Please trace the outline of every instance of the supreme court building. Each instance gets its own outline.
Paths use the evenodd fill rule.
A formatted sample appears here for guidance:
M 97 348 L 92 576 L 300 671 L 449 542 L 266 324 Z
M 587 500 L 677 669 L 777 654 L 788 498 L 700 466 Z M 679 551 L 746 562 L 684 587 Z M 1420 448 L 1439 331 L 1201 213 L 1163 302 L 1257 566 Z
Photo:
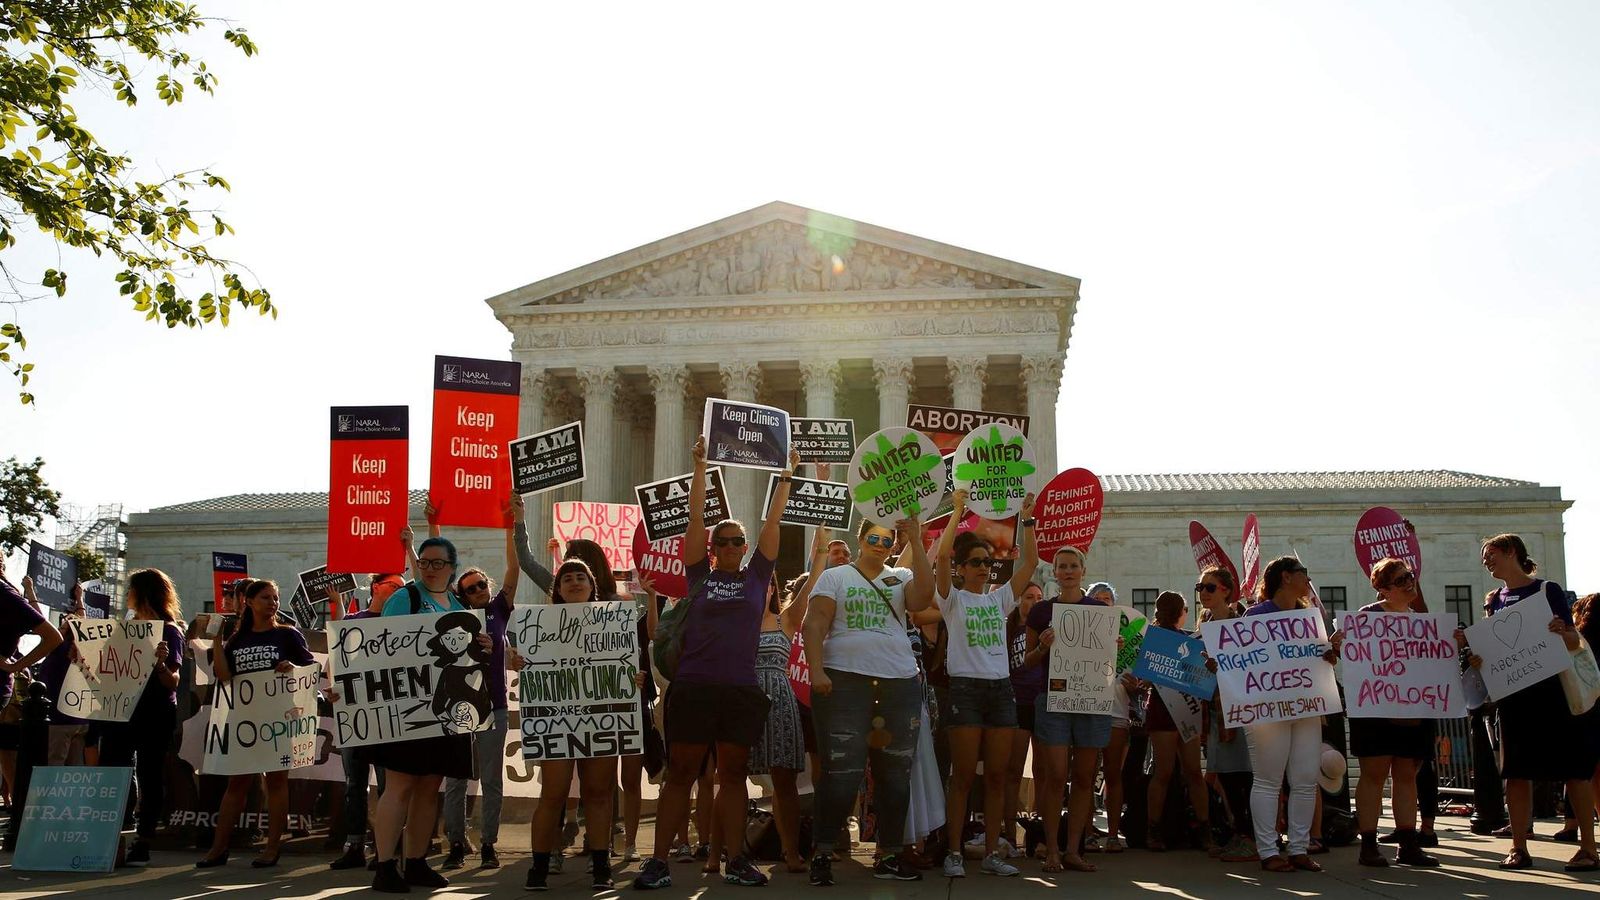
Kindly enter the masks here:
M 1027 414 L 1043 471 L 1056 472 L 1055 415 L 1079 292 L 1078 278 L 787 204 L 774 202 L 489 298 L 488 306 L 511 335 L 511 357 L 522 364 L 519 434 L 528 434 L 576 420 L 583 421 L 588 474 L 583 484 L 531 498 L 527 514 L 535 548 L 549 538 L 549 504 L 574 499 L 632 503 L 633 486 L 687 472 L 706 396 L 761 402 L 804 416 L 853 418 L 858 440 L 885 425 L 904 425 L 908 403 Z M 1471 620 L 1490 581 L 1476 562 L 1479 538 L 1501 531 L 1520 532 L 1548 578 L 1565 579 L 1561 489 L 1514 479 L 1441 471 L 1182 475 L 1102 475 L 1107 498 L 1104 522 L 1089 559 L 1090 577 L 1114 582 L 1121 602 L 1144 606 L 1162 589 L 1187 590 L 1196 575 L 1186 533 L 1190 518 L 1206 524 L 1237 562 L 1242 520 L 1252 511 L 1261 518 L 1263 559 L 1294 551 L 1305 561 L 1329 605 L 1355 608 L 1370 599 L 1350 544 L 1356 520 L 1371 505 L 1391 505 L 1412 519 L 1423 540 L 1425 590 L 1431 602 Z M 295 573 L 323 562 L 327 513 L 325 494 L 245 494 L 166 507 L 131 516 L 126 526 L 129 566 L 158 566 L 177 578 L 188 616 L 210 595 L 210 551 L 247 552 L 252 574 L 292 583 Z M 751 524 L 760 518 L 765 474 L 731 468 L 725 472 L 733 514 Z M 457 536 L 464 560 L 495 570 L 503 554 L 500 533 L 468 529 Z M 780 570 L 791 574 L 804 565 L 801 529 L 787 529 Z M 412 521 L 421 523 L 422 491 L 412 491 Z

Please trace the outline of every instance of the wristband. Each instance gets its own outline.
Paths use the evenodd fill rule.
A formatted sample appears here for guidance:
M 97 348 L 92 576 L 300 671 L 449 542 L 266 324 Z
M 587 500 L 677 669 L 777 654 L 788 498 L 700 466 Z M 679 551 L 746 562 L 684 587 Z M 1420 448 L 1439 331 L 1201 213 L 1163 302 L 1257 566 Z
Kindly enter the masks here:
M 781 483 L 791 483 L 792 480 L 792 476 L 788 474 L 783 474 L 779 476 L 778 481 Z
M 1022 520 L 1021 523 L 1022 527 L 1027 528 L 1035 527 L 1038 519 L 1030 517 Z

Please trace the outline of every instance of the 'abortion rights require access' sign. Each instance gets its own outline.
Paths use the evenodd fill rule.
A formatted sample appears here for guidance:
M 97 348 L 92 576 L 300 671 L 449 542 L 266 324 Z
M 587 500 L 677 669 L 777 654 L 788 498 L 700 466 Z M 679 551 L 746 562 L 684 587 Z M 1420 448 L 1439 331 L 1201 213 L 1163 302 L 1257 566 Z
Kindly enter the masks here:
M 643 752 L 643 716 L 636 679 L 638 673 L 637 606 L 631 601 L 564 604 L 543 604 L 517 607 L 507 630 L 508 638 L 528 662 L 519 677 L 523 753 L 528 762 L 630 755 Z
M 331 407 L 330 411 L 330 482 L 327 551 L 328 568 L 345 573 L 400 572 L 405 566 L 405 552 L 400 536 L 407 523 L 409 511 L 409 412 L 406 406 Z
M 336 744 L 345 748 L 487 730 L 493 723 L 493 699 L 489 682 L 490 651 L 477 646 L 476 635 L 486 634 L 482 610 L 387 617 L 330 622 L 335 634 L 329 649 L 330 671 L 339 699 L 333 703 Z M 394 600 L 403 603 L 403 593 Z
M 1338 623 L 1345 636 L 1341 649 L 1340 672 L 1348 717 L 1417 718 L 1455 718 L 1466 714 L 1458 652 L 1453 636 L 1458 618 L 1453 614 L 1358 612 L 1344 614 Z
M 268 670 L 245 674 L 215 683 L 205 739 L 202 772 L 214 775 L 253 774 L 307 767 L 315 764 L 318 735 L 317 687 L 321 676 L 321 665 L 299 666 L 287 673 Z
M 1202 623 L 1202 634 L 1208 652 L 1216 662 L 1225 726 L 1240 727 L 1266 722 L 1285 721 L 1340 712 L 1341 706 L 1333 667 L 1321 657 L 1330 648 L 1321 615 L 1315 609 L 1299 609 Z

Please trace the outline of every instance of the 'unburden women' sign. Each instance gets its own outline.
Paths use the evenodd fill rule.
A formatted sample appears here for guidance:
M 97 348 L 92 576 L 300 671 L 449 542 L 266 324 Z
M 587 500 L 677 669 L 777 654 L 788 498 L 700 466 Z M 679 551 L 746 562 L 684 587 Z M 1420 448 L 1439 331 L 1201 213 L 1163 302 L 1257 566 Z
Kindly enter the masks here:
M 1203 623 L 1202 632 L 1207 650 L 1216 663 L 1225 727 L 1236 727 L 1336 713 L 1341 709 L 1333 667 L 1321 657 L 1329 648 L 1321 615 L 1316 610 L 1300 609 Z
M 528 662 L 519 676 L 523 756 L 531 762 L 558 759 L 582 759 L 643 753 L 643 716 L 638 690 L 637 605 L 630 601 L 518 606 L 508 629 L 508 637 Z
M 1458 651 L 1452 635 L 1457 623 L 1455 614 L 1394 613 L 1376 611 L 1347 613 L 1338 623 L 1345 635 L 1341 650 L 1341 677 L 1348 717 L 1453 718 L 1465 715 Z

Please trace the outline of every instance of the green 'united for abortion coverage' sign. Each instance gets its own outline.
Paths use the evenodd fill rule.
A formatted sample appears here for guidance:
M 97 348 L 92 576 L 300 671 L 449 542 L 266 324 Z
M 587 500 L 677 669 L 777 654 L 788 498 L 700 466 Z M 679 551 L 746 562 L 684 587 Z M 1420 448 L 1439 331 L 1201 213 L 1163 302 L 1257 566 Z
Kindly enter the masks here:
M 113 871 L 133 769 L 125 767 L 35 767 L 32 772 L 13 865 L 17 870 L 109 873 Z

